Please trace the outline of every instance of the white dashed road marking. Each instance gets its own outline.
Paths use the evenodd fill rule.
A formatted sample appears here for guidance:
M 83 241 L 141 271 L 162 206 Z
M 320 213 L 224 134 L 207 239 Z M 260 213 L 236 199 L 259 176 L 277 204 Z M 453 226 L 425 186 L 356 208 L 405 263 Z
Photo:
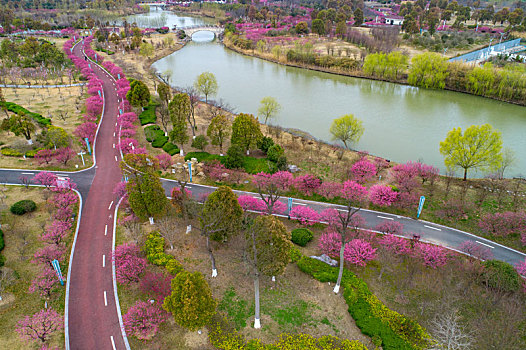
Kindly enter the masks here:
M 494 247 L 489 245 L 481 242 L 480 241 L 476 241 L 476 243 L 478 243 L 482 245 L 486 246 L 492 249 L 496 248 Z
M 109 305 L 107 303 L 107 295 L 105 290 L 104 293 L 104 302 L 105 306 Z
M 376 216 L 379 218 L 380 218 L 388 220 L 395 220 L 392 218 L 386 217 L 378 215 Z
M 441 229 L 426 225 L 423 226 L 434 230 L 441 231 Z

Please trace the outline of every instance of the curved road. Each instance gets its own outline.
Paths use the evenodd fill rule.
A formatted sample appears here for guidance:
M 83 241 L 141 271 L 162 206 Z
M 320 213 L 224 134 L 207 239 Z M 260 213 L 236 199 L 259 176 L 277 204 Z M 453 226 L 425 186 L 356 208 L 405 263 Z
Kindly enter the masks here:
M 72 257 L 71 274 L 69 281 L 69 297 L 66 295 L 66 349 L 125 349 L 129 346 L 123 337 L 118 317 L 119 311 L 114 297 L 111 260 L 113 243 L 112 238 L 116 197 L 112 193 L 115 184 L 121 180 L 119 165 L 120 155 L 116 147 L 118 143 L 115 129 L 118 110 L 118 101 L 114 79 L 98 66 L 92 63 L 95 73 L 103 82 L 104 98 L 104 112 L 95 147 L 96 165 L 89 169 L 76 172 L 53 172 L 58 175 L 68 177 L 76 183 L 84 201 L 75 250 Z M 423 240 L 455 249 L 461 243 L 468 240 L 490 248 L 496 259 L 514 264 L 525 259 L 526 254 L 469 233 L 432 223 L 391 214 L 362 209 L 361 214 L 365 219 L 369 228 L 385 220 L 398 221 L 404 225 L 404 236 L 411 237 L 412 233 L 420 233 Z M 0 169 L 0 183 L 21 184 L 20 176 L 31 178 L 40 171 L 34 170 L 10 169 Z M 346 209 L 338 205 L 294 199 L 293 206 L 308 206 L 318 211 L 331 207 L 338 209 Z M 215 187 L 188 183 L 187 187 L 197 199 L 202 194 L 214 192 Z M 171 189 L 178 186 L 177 182 L 163 178 L 163 187 L 169 196 Z M 82 58 L 81 45 L 76 45 L 73 52 Z M 257 193 L 235 191 L 240 194 L 247 194 L 259 198 Z M 286 205 L 286 198 L 281 199 Z

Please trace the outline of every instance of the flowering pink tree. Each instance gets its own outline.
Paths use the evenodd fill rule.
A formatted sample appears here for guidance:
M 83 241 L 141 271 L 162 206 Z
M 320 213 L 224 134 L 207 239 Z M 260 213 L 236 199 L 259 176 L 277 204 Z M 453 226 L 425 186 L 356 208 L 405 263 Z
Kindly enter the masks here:
M 29 288 L 29 293 L 38 293 L 43 298 L 49 298 L 53 290 L 57 285 L 58 281 L 58 277 L 56 275 L 54 270 L 48 265 L 44 265 L 40 274 L 36 276 L 33 280 L 31 285 Z
M 157 158 L 159 162 L 159 166 L 164 170 L 166 171 L 172 164 L 172 157 L 168 154 L 166 153 L 162 153 L 164 154 L 157 155 L 156 158 Z
M 384 221 L 375 226 L 375 230 L 379 231 L 385 234 L 401 234 L 403 231 L 403 224 L 400 223 L 396 221 L 390 220 L 384 220 Z
M 160 304 L 152 304 L 148 302 L 138 301 L 130 308 L 127 313 L 123 315 L 123 324 L 127 333 L 132 335 L 141 340 L 148 340 L 155 336 L 158 331 L 160 324 L 164 322 L 168 319 L 168 314 L 162 308 L 158 306 Z
M 293 177 L 291 173 L 287 171 L 280 171 L 271 175 L 263 172 L 254 175 L 252 183 L 256 186 L 261 199 L 266 204 L 266 210 L 269 215 L 274 211 L 274 207 L 281 197 L 290 187 L 292 185 Z
M 415 191 L 415 189 L 419 188 L 419 184 L 417 178 L 419 171 L 418 167 L 415 167 L 412 162 L 409 162 L 405 164 L 399 164 L 393 167 L 390 172 L 391 175 L 395 180 L 399 189 L 404 192 L 411 193 Z
M 309 196 L 313 194 L 321 185 L 322 181 L 318 178 L 310 174 L 306 174 L 301 176 L 294 178 L 293 183 L 294 188 L 304 195 Z
M 146 272 L 142 278 L 140 279 L 139 286 L 140 291 L 150 297 L 153 297 L 158 303 L 162 304 L 165 298 L 171 294 L 171 281 L 174 276 L 170 275 L 166 275 L 162 273 L 158 273 Z
M 416 256 L 422 259 L 422 263 L 426 266 L 430 267 L 434 269 L 443 266 L 447 263 L 448 259 L 448 254 L 446 250 L 442 247 L 434 245 L 422 243 L 417 243 L 415 248 L 415 252 Z
M 51 200 L 51 202 L 55 207 L 60 208 L 69 208 L 75 205 L 79 200 L 78 196 L 72 191 L 64 191 L 66 192 L 61 192 L 55 193 L 55 194 Z
M 39 249 L 34 253 L 32 261 L 33 263 L 45 265 L 50 265 L 52 260 L 56 260 L 61 261 L 64 259 L 64 251 L 62 247 L 52 244 L 48 244 L 43 247 Z
M 361 239 L 353 239 L 347 244 L 344 250 L 344 259 L 350 263 L 357 266 L 364 267 L 368 261 L 374 260 L 376 257 L 376 248 L 373 248 L 370 243 Z
M 42 163 L 49 164 L 54 158 L 55 151 L 48 149 L 43 149 L 36 152 L 35 157 L 35 158 L 39 164 L 44 164 Z
M 122 137 L 129 138 L 133 138 L 136 134 L 136 129 L 134 128 L 130 129 L 126 129 L 124 128 L 120 130 L 120 136 Z
M 343 184 L 342 184 L 338 182 L 324 182 L 317 188 L 316 193 L 328 199 L 332 199 L 340 195 L 341 192 L 343 188 Z
M 119 148 L 121 149 L 124 154 L 131 153 L 132 153 L 133 150 L 139 148 L 139 144 L 137 140 L 130 138 L 123 138 L 119 144 Z
M 58 246 L 66 239 L 71 229 L 71 223 L 67 221 L 63 221 L 55 220 L 47 227 L 45 232 L 42 237 L 42 240 L 50 244 L 54 244 Z
M 63 147 L 65 148 L 60 148 L 56 150 L 54 155 L 56 160 L 60 163 L 67 165 L 67 163 L 76 153 L 69 147 Z
M 255 198 L 252 196 L 246 195 L 242 195 L 238 197 L 238 202 L 243 210 L 246 211 L 266 212 L 266 205 L 261 199 Z
M 95 137 L 97 128 L 97 124 L 96 124 L 92 122 L 85 122 L 77 127 L 74 131 L 74 135 L 79 138 L 80 143 L 84 146 L 85 146 L 85 138 L 88 138 L 90 144 L 93 144 Z
M 48 189 L 56 184 L 56 182 L 57 176 L 54 174 L 46 171 L 42 171 L 35 175 L 33 179 L 36 182 L 44 186 Z
M 115 263 L 117 281 L 122 284 L 128 284 L 132 282 L 139 282 L 139 276 L 143 271 L 146 266 L 146 259 L 140 256 L 139 248 L 134 244 L 129 244 L 125 243 L 116 247 L 113 256 Z
M 377 184 L 372 186 L 369 190 L 369 198 L 371 202 L 375 205 L 382 206 L 389 206 L 397 200 L 398 193 L 394 191 L 390 186 Z
M 479 222 L 479 227 L 486 233 L 491 234 L 497 236 L 505 236 L 517 234 L 517 235 L 521 233 L 526 232 L 526 212 L 520 212 L 519 213 L 513 212 L 501 212 L 503 213 L 487 214 L 482 217 Z
M 86 100 L 86 110 L 90 116 L 98 116 L 102 113 L 103 105 L 103 101 L 101 97 L 97 96 L 92 96 L 87 99 Z
M 19 321 L 15 329 L 20 336 L 22 338 L 29 341 L 35 340 L 39 340 L 43 343 L 47 341 L 52 334 L 63 328 L 63 319 L 52 307 L 47 309 L 43 309 L 31 316 L 25 316 L 24 319 Z
M 365 183 L 371 179 L 376 175 L 376 166 L 364 157 L 358 161 L 353 164 L 350 171 L 352 176 L 352 179 L 362 184 Z
M 397 255 L 410 255 L 412 251 L 411 245 L 409 240 L 404 238 L 395 236 L 392 234 L 385 234 L 379 241 L 380 245 L 389 251 L 390 251 Z
M 127 196 L 126 182 L 124 181 L 120 181 L 122 182 L 117 183 L 114 188 L 113 190 L 113 194 L 119 199 Z
M 518 273 L 523 276 L 526 276 L 526 258 L 525 260 L 520 262 L 515 265 L 515 267 Z
M 341 243 L 340 235 L 336 232 L 329 228 L 320 237 L 318 243 L 318 247 L 322 253 L 327 255 L 333 258 L 338 258 L 340 253 Z
M 296 206 L 290 211 L 289 215 L 291 219 L 297 220 L 302 224 L 307 226 L 311 226 L 320 221 L 320 214 L 316 211 L 306 206 Z
M 127 122 L 132 124 L 135 123 L 138 119 L 138 118 L 136 114 L 132 112 L 127 112 L 129 113 L 123 113 L 122 115 L 118 116 L 117 121 L 119 125 L 125 125 L 122 123 Z
M 474 257 L 478 259 L 485 260 L 493 259 L 493 253 L 492 253 L 490 248 L 486 247 L 483 246 L 473 241 L 464 241 L 459 245 L 457 249 Z

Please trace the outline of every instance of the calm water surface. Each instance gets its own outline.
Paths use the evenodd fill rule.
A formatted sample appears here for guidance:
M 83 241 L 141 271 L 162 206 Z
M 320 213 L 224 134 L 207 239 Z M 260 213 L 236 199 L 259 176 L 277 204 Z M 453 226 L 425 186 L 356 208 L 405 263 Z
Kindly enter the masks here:
M 241 112 L 256 114 L 261 98 L 272 95 L 282 105 L 282 109 L 274 123 L 284 127 L 301 129 L 320 139 L 332 142 L 329 131 L 332 120 L 342 115 L 351 113 L 363 121 L 365 132 L 355 148 L 399 162 L 411 160 L 421 160 L 444 170 L 443 159 L 438 150 L 439 144 L 446 136 L 448 131 L 455 127 L 467 128 L 471 125 L 489 123 L 502 132 L 504 145 L 515 151 L 518 161 L 508 175 L 526 174 L 526 117 L 526 108 L 469 95 L 445 91 L 435 91 L 376 81 L 341 76 L 282 66 L 259 59 L 241 55 L 226 49 L 218 43 L 208 41 L 214 36 L 210 33 L 200 32 L 193 37 L 201 42 L 191 42 L 181 50 L 156 62 L 153 66 L 160 72 L 172 71 L 172 85 L 182 87 L 192 85 L 197 75 L 205 71 L 213 72 L 218 79 L 219 91 L 215 99 L 222 98 Z

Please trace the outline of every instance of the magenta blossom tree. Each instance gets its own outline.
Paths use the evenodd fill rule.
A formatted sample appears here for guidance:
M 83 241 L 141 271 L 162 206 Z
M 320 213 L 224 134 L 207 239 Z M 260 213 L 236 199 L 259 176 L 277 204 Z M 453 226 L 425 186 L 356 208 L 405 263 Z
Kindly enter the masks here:
M 62 244 L 67 237 L 71 230 L 71 222 L 55 220 L 47 227 L 45 232 L 42 237 L 42 240 L 50 244 L 54 244 L 58 246 Z
M 42 171 L 35 175 L 33 179 L 36 182 L 44 186 L 48 189 L 56 184 L 56 182 L 57 176 L 54 174 L 46 171 Z
M 363 184 L 373 178 L 376 174 L 376 166 L 364 157 L 358 161 L 353 164 L 350 170 L 351 174 L 353 180 L 357 181 L 359 183 Z
M 375 205 L 382 206 L 389 206 L 397 200 L 398 193 L 393 190 L 390 186 L 377 184 L 372 186 L 369 190 L 369 198 L 371 202 Z
M 127 313 L 123 315 L 123 324 L 127 333 L 132 335 L 139 339 L 144 340 L 150 339 L 156 335 L 160 325 L 168 319 L 168 315 L 160 305 L 159 303 L 152 304 L 148 302 L 138 301 L 130 308 Z
M 47 341 L 53 333 L 63 328 L 63 319 L 52 307 L 47 309 L 43 309 L 31 316 L 25 316 L 23 320 L 19 321 L 15 329 L 20 336 L 22 338 L 29 341 L 40 340 L 42 344 Z
M 44 265 L 42 268 L 41 273 L 34 278 L 29 289 L 29 293 L 38 293 L 41 297 L 46 299 L 50 297 L 52 292 L 59 282 L 54 270 L 48 265 Z
M 159 161 L 159 165 L 162 169 L 166 171 L 167 169 L 171 167 L 172 163 L 172 158 L 169 154 L 165 153 L 163 153 L 161 154 L 156 156 L 157 160 Z
M 390 251 L 399 256 L 404 255 L 406 256 L 411 254 L 412 250 L 411 245 L 409 240 L 404 238 L 395 236 L 391 234 L 385 234 L 379 241 L 380 245 L 384 247 L 386 250 Z
M 398 235 L 402 233 L 403 231 L 403 224 L 393 220 L 385 220 L 375 226 L 375 230 L 381 232 L 385 234 L 394 234 Z
M 309 196 L 313 194 L 321 185 L 322 181 L 317 177 L 310 174 L 306 174 L 301 176 L 294 178 L 293 183 L 294 188 L 304 195 Z
M 123 125 L 126 121 L 127 122 L 132 124 L 139 120 L 136 114 L 132 112 L 127 112 L 129 113 L 123 113 L 122 115 L 118 116 L 117 121 L 119 125 Z
M 347 243 L 344 252 L 344 259 L 350 263 L 357 266 L 362 267 L 366 265 L 368 261 L 374 260 L 376 257 L 376 248 L 373 248 L 370 243 L 361 239 L 354 239 Z
M 36 264 L 50 265 L 52 260 L 63 261 L 64 257 L 64 251 L 63 247 L 52 244 L 46 244 L 45 246 L 35 251 L 33 258 L 31 261 Z
M 95 137 L 97 128 L 97 124 L 96 124 L 92 122 L 85 122 L 77 127 L 73 133 L 79 140 L 79 141 L 83 147 L 87 147 L 85 143 L 85 138 L 88 138 L 90 144 L 93 144 Z
M 140 291 L 146 295 L 155 299 L 158 303 L 162 304 L 165 298 L 171 294 L 171 281 L 174 276 L 161 273 L 146 272 L 140 281 L 139 286 Z
M 442 247 L 434 245 L 418 242 L 415 247 L 415 253 L 417 257 L 421 259 L 423 264 L 428 267 L 435 269 L 439 267 L 443 266 L 447 263 L 448 259 L 448 254 L 446 250 Z
M 242 195 L 238 197 L 238 202 L 243 210 L 246 211 L 254 211 L 262 213 L 266 211 L 266 205 L 262 200 L 249 195 Z
M 134 244 L 129 244 L 125 243 L 116 247 L 113 256 L 115 263 L 117 283 L 128 284 L 132 282 L 139 282 L 139 276 L 143 271 L 146 266 L 146 259 L 140 256 L 139 248 Z
M 506 212 L 484 215 L 479 221 L 479 227 L 486 233 L 498 236 L 502 236 L 517 235 L 526 231 L 526 212 L 510 212 Z
M 320 221 L 320 214 L 316 211 L 306 206 L 296 206 L 291 210 L 289 214 L 291 219 L 297 220 L 302 224 L 307 226 L 311 226 Z
M 343 188 L 343 184 L 338 182 L 324 182 L 317 188 L 316 193 L 328 199 L 332 199 L 340 195 L 341 192 Z
M 290 187 L 293 181 L 293 177 L 291 173 L 287 171 L 280 171 L 273 174 L 269 174 L 261 172 L 253 176 L 252 183 L 256 186 L 261 199 L 265 204 L 267 214 L 271 215 L 274 211 L 274 207 L 281 197 Z
M 493 259 L 493 254 L 490 248 L 481 245 L 473 241 L 464 241 L 459 245 L 457 249 L 474 257 L 478 259 L 485 260 Z
M 124 181 L 120 181 L 122 182 L 117 183 L 114 188 L 113 190 L 113 194 L 119 199 L 127 196 L 126 182 Z
M 525 260 L 520 262 L 515 265 L 515 267 L 518 273 L 523 276 L 526 276 L 526 258 Z
M 75 192 L 69 191 L 65 192 L 59 192 L 54 195 L 50 202 L 56 207 L 59 208 L 69 208 L 75 205 L 79 200 L 79 199 Z
M 123 138 L 119 144 L 119 148 L 121 149 L 124 154 L 131 153 L 132 153 L 132 151 L 138 148 L 139 148 L 139 144 L 137 140 L 130 138 Z
M 48 164 L 52 162 L 54 158 L 55 153 L 53 150 L 47 149 L 43 149 L 36 152 L 34 159 L 35 158 L 39 164 L 44 164 L 42 163 Z
M 63 147 L 65 148 L 60 148 L 56 150 L 54 155 L 56 160 L 60 163 L 67 165 L 67 162 L 75 156 L 77 154 L 69 147 Z
M 103 106 L 103 102 L 102 98 L 97 95 L 98 96 L 92 96 L 87 99 L 86 100 L 86 110 L 90 116 L 99 116 L 102 112 Z

